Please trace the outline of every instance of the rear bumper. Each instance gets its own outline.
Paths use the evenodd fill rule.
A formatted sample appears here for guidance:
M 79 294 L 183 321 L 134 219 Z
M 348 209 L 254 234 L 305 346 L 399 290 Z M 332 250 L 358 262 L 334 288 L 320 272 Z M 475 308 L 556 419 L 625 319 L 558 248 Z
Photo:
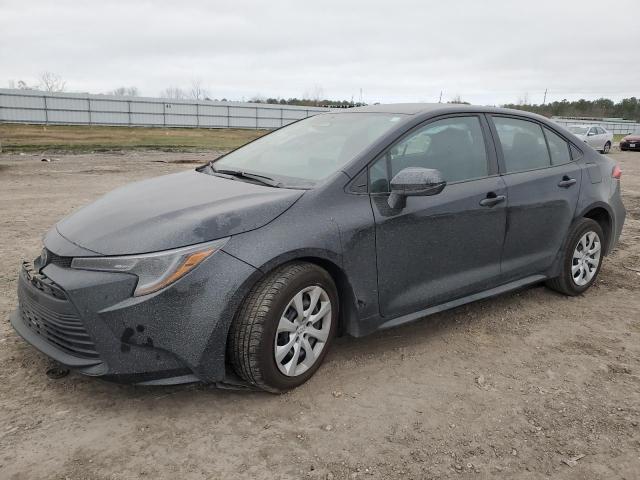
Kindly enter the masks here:
M 626 217 L 626 210 L 622 201 L 620 186 L 620 182 L 616 180 L 613 180 L 613 193 L 610 198 L 609 203 L 613 211 L 612 239 L 609 243 L 607 254 L 613 251 L 617 246 L 624 224 Z
M 220 251 L 173 285 L 155 294 L 132 298 L 136 278 L 127 274 L 77 270 L 49 264 L 38 275 L 23 267 L 18 283 L 19 306 L 10 318 L 15 331 L 29 343 L 53 360 L 80 373 L 123 383 L 172 384 L 198 381 L 213 383 L 228 381 L 225 365 L 226 334 L 235 309 L 244 295 L 243 283 L 251 284 L 255 269 Z

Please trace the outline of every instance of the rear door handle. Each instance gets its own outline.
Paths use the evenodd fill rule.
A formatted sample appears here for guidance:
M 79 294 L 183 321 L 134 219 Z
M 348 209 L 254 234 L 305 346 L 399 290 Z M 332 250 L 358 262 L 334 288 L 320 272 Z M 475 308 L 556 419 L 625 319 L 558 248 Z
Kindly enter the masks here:
M 564 188 L 568 188 L 577 183 L 576 179 L 565 176 L 558 184 L 559 187 Z
M 488 207 L 492 207 L 506 200 L 506 196 L 504 195 L 494 195 L 488 194 L 487 197 L 479 202 L 480 206 Z

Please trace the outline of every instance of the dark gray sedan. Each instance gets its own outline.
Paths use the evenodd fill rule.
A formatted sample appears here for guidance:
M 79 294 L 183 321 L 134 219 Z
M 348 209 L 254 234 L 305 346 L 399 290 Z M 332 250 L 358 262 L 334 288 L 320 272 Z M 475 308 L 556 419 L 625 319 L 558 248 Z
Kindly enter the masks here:
M 316 372 L 337 334 L 361 336 L 480 299 L 541 282 L 566 295 L 579 295 L 595 282 L 604 257 L 615 248 L 626 214 L 620 198 L 620 171 L 616 164 L 564 129 L 542 117 L 517 111 L 472 106 L 410 104 L 373 106 L 314 116 L 273 132 L 195 170 L 151 179 L 119 188 L 59 222 L 45 237 L 42 253 L 34 262 L 24 262 L 18 282 L 19 307 L 10 318 L 15 329 L 31 344 L 61 364 L 88 375 L 141 384 L 165 384 L 191 382 L 248 385 L 279 393 L 302 384 Z

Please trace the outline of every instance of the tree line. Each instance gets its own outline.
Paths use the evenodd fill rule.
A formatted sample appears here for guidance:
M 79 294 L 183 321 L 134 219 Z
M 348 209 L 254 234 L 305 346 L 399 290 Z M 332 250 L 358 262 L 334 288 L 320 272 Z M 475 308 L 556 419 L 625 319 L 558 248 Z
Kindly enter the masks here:
M 582 99 L 574 101 L 569 101 L 565 99 L 544 104 L 505 104 L 504 107 L 522 110 L 540 114 L 548 117 L 555 116 L 584 117 L 605 118 L 609 117 L 635 121 L 640 123 L 640 99 L 633 97 L 629 97 L 616 102 L 606 98 L 602 98 L 595 100 L 588 100 Z

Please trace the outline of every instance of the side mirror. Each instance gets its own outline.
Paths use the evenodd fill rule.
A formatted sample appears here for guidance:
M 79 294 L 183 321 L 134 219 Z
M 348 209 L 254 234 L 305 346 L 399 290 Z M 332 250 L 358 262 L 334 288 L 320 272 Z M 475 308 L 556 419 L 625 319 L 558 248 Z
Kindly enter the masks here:
M 593 136 L 597 134 L 594 131 L 590 130 L 587 135 L 589 136 Z
M 440 171 L 433 169 L 414 167 L 402 169 L 391 181 L 391 193 L 388 200 L 389 206 L 394 209 L 403 208 L 406 206 L 406 196 L 427 196 L 439 194 L 445 187 L 446 183 Z

